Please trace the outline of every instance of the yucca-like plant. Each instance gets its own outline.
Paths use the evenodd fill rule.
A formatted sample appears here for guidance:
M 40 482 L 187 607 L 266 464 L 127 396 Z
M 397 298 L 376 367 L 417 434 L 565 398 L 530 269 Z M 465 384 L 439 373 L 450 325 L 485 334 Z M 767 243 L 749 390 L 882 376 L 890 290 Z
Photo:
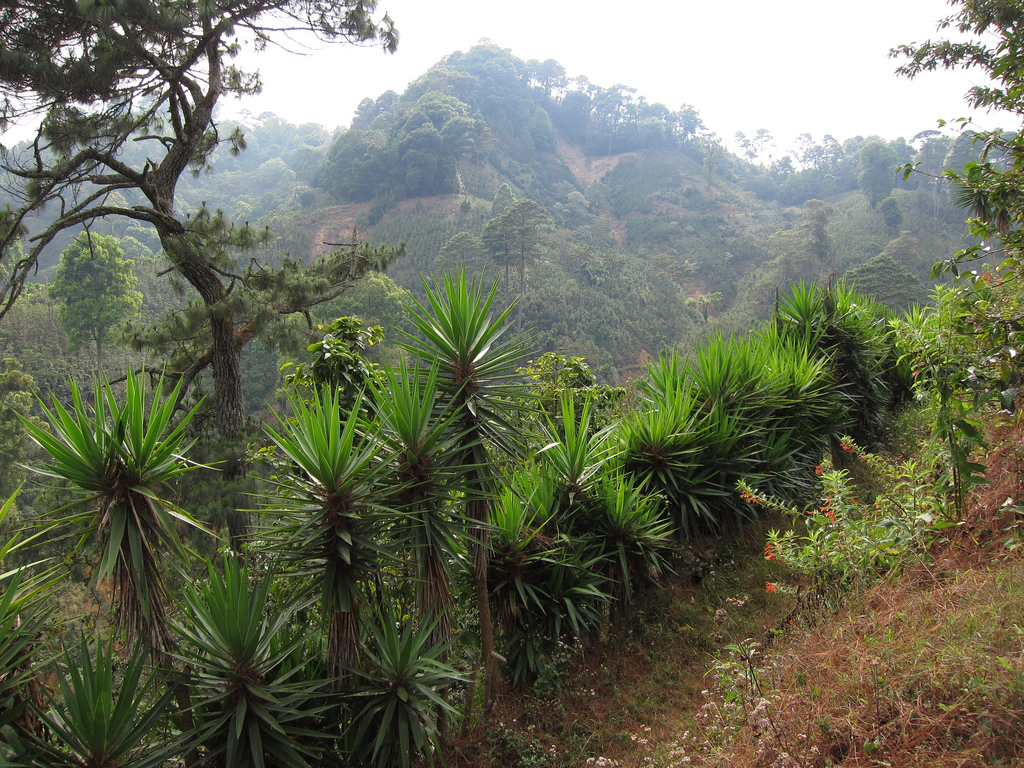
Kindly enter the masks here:
M 765 382 L 778 396 L 773 411 L 767 415 L 764 435 L 760 442 L 759 471 L 746 481 L 778 497 L 790 499 L 807 498 L 815 493 L 817 481 L 812 469 L 819 463 L 822 452 L 828 448 L 830 435 L 837 435 L 845 422 L 838 392 L 833 387 L 827 359 L 813 354 L 802 345 L 778 336 L 774 326 L 770 326 L 757 337 Z
M 172 703 L 172 690 L 151 673 L 147 673 L 147 650 L 138 645 L 124 661 L 119 659 L 112 648 L 97 642 L 94 653 L 90 651 L 90 644 L 83 641 L 76 653 L 68 653 L 64 671 L 57 672 L 61 694 L 44 720 L 52 739 L 42 743 L 43 764 L 57 768 L 118 768 L 129 765 L 135 768 L 148 768 L 162 765 L 183 747 L 181 739 L 161 737 L 153 732 Z
M 794 493 L 812 490 L 810 468 L 816 464 L 820 454 L 821 439 L 805 415 L 819 405 L 812 396 L 828 386 L 821 359 L 811 358 L 801 370 L 796 370 L 800 360 L 798 348 L 793 345 L 780 347 L 758 334 L 741 340 L 713 338 L 699 351 L 687 369 L 703 402 L 701 409 L 707 447 L 704 453 L 706 466 L 717 467 L 713 485 L 721 500 L 716 515 L 719 519 L 731 509 L 737 524 L 755 511 L 734 492 L 737 481 L 759 486 L 767 482 L 780 492 L 786 487 Z M 814 455 L 810 463 L 800 460 L 801 455 Z M 803 386 L 798 390 L 793 385 L 796 380 Z
M 6 559 L 17 553 L 22 553 L 47 536 L 53 526 L 43 526 L 25 538 L 17 532 L 0 546 L 0 764 L 20 765 L 29 747 L 27 739 L 38 730 L 38 716 L 31 705 L 41 705 L 37 677 L 44 669 L 34 657 L 36 643 L 50 611 L 45 602 L 59 577 L 55 568 L 41 568 L 45 563 L 34 562 L 5 571 L 2 567 Z M 15 491 L 0 508 L 0 527 L 11 513 L 17 496 Z
M 531 566 L 543 561 L 551 547 L 550 539 L 544 532 L 544 528 L 556 514 L 553 488 L 549 479 L 535 472 L 524 471 L 516 475 L 512 485 L 506 486 L 496 500 L 492 512 L 492 563 L 490 571 L 491 588 L 498 624 L 506 628 L 514 627 L 519 613 L 529 609 L 543 610 L 545 603 L 540 580 L 535 577 L 540 568 L 531 573 Z
M 600 481 L 598 503 L 593 505 L 587 519 L 586 547 L 590 558 L 598 562 L 601 573 L 609 582 L 608 590 L 612 597 L 630 603 L 635 583 L 671 572 L 668 558 L 673 549 L 671 522 L 665 519 L 661 511 L 662 499 L 645 493 L 636 483 L 619 472 L 605 474 Z
M 885 311 L 877 303 L 857 294 L 844 283 L 826 287 L 801 282 L 777 305 L 775 323 L 780 337 L 795 341 L 816 355 L 826 359 L 833 387 L 840 397 L 840 413 L 846 413 L 832 440 L 834 454 L 839 434 L 850 434 L 859 440 L 867 440 L 877 435 L 878 428 L 891 408 L 907 394 L 907 383 L 899 373 L 896 355 Z
M 202 528 L 191 516 L 160 496 L 163 486 L 191 469 L 183 456 L 188 447 L 184 431 L 195 409 L 173 424 L 179 384 L 170 394 L 162 395 L 158 384 L 148 405 L 144 379 L 129 372 L 121 403 L 108 382 L 96 383 L 91 409 L 86 405 L 72 380 L 72 404 L 70 410 L 52 397 L 51 408 L 43 407 L 50 429 L 23 419 L 27 432 L 52 458 L 41 474 L 70 482 L 79 502 L 65 508 L 66 516 L 61 522 L 77 526 L 81 533 L 80 546 L 94 538 L 98 551 L 93 583 L 108 582 L 112 588 L 117 620 L 132 645 L 141 639 L 159 654 L 171 647 L 161 563 L 184 562 L 185 552 L 175 526 L 180 522 Z
M 521 683 L 536 674 L 545 664 L 559 641 L 581 637 L 600 620 L 600 605 L 609 599 L 602 589 L 604 578 L 599 572 L 598 558 L 588 556 L 576 541 L 566 536 L 551 537 L 544 529 L 556 513 L 555 493 L 549 477 L 535 471 L 517 474 L 512 485 L 504 490 L 494 507 L 491 569 L 489 574 L 493 599 L 504 642 L 503 652 L 514 683 Z
M 492 702 L 498 671 L 494 654 L 494 635 L 488 595 L 488 539 L 491 499 L 495 493 L 496 468 L 489 448 L 511 456 L 517 454 L 521 440 L 511 419 L 528 391 L 518 380 L 517 370 L 527 351 L 523 337 L 505 338 L 508 317 L 514 305 L 493 316 L 490 311 L 499 287 L 496 281 L 487 292 L 480 281 L 467 282 L 464 269 L 455 276 L 445 274 L 442 285 L 424 283 L 426 304 L 416 301 L 409 317 L 420 337 L 410 336 L 402 346 L 430 366 L 438 365 L 438 383 L 455 415 L 452 428 L 459 437 L 455 445 L 456 460 L 462 468 L 466 518 L 472 523 L 468 535 L 473 562 L 481 640 L 481 651 L 485 667 L 484 702 L 488 708 Z
M 427 371 L 420 368 L 409 369 L 403 361 L 397 370 L 388 368 L 381 373 L 380 383 L 372 387 L 375 414 L 382 427 L 380 436 L 393 458 L 389 471 L 392 486 L 388 499 L 389 505 L 403 514 L 399 523 L 390 530 L 394 546 L 412 551 L 416 566 L 416 599 L 421 621 L 433 626 L 430 638 L 431 645 L 446 645 L 452 641 L 451 612 L 452 595 L 448 563 L 464 551 L 463 539 L 467 531 L 466 520 L 452 512 L 452 502 L 458 478 L 455 448 L 463 437 L 452 428 L 458 413 L 443 411 L 444 402 L 438 384 L 436 366 Z
M 32 737 L 38 727 L 38 717 L 29 705 L 39 703 L 39 692 L 36 680 L 42 668 L 34 664 L 33 654 L 39 633 L 43 627 L 48 613 L 41 605 L 42 594 L 37 585 L 20 573 L 10 573 L 2 583 L 0 594 L 0 765 L 22 765 Z
M 776 325 L 770 325 L 756 337 L 764 385 L 777 394 L 771 418 L 776 425 L 797 430 L 801 437 L 805 437 L 814 452 L 820 454 L 824 436 L 838 429 L 842 422 L 843 413 L 839 405 L 839 396 L 832 387 L 827 358 L 816 355 L 806 346 L 779 334 Z
M 365 649 L 365 662 L 355 673 L 354 691 L 350 695 L 355 714 L 350 725 L 351 737 L 348 744 L 356 764 L 377 768 L 408 767 L 413 756 L 419 754 L 432 765 L 439 738 L 439 728 L 443 718 L 456 712 L 443 697 L 443 692 L 452 682 L 464 679 L 458 672 L 443 661 L 448 647 L 431 643 L 433 628 L 430 622 L 422 622 L 417 626 L 407 622 L 400 632 L 397 618 L 388 610 L 383 610 L 370 626 Z
M 283 421 L 278 431 L 267 425 L 265 429 L 285 457 L 295 465 L 295 472 L 280 482 L 277 495 L 266 514 L 268 526 L 265 536 L 270 554 L 280 560 L 290 575 L 304 580 L 311 595 L 319 598 L 321 616 L 329 638 L 328 651 L 332 673 L 339 676 L 356 666 L 358 652 L 359 618 L 365 583 L 378 573 L 382 558 L 393 557 L 393 552 L 380 541 L 383 518 L 384 481 L 390 459 L 377 434 L 379 427 L 366 422 L 360 415 L 362 397 L 358 397 L 349 414 L 340 413 L 337 392 L 317 392 L 310 404 L 298 397 L 291 399 L 293 418 Z
M 318 764 L 316 759 L 327 742 L 340 734 L 327 723 L 321 723 L 315 730 L 310 727 L 327 708 L 324 696 L 329 681 L 301 674 L 305 664 L 295 662 L 295 651 L 306 644 L 306 633 L 288 627 L 295 606 L 278 610 L 270 601 L 271 577 L 251 586 L 248 571 L 232 558 L 225 558 L 222 574 L 211 566 L 206 580 L 184 590 L 184 616 L 178 627 L 181 649 L 177 655 L 192 672 L 188 683 L 192 694 L 196 733 L 190 735 L 190 748 L 200 748 L 208 761 L 223 768 L 285 768 Z
M 683 361 L 676 350 L 660 353 L 658 360 L 651 362 L 648 366 L 644 376 L 636 382 L 638 389 L 651 401 L 658 402 L 667 398 L 676 393 L 684 379 L 683 374 Z
M 708 484 L 715 476 L 717 467 L 705 465 L 703 454 L 707 426 L 701 423 L 698 401 L 694 397 L 692 385 L 682 380 L 662 398 L 648 403 L 646 408 L 637 411 L 621 422 L 615 433 L 621 442 L 622 464 L 625 473 L 634 478 L 647 493 L 663 496 L 676 533 L 680 537 L 689 535 L 703 527 L 713 527 L 716 523 L 714 497 L 721 496 L 723 492 Z
M 624 445 L 624 467 L 650 491 L 664 496 L 681 535 L 719 526 L 730 515 L 738 525 L 755 510 L 739 498 L 734 488 L 739 480 L 754 486 L 766 486 L 787 498 L 814 490 L 810 469 L 817 463 L 824 440 L 836 427 L 837 395 L 832 391 L 827 359 L 809 352 L 805 346 L 772 332 L 740 340 L 713 336 L 685 362 L 673 355 L 662 356 L 649 370 L 639 386 L 649 399 L 648 411 L 625 420 L 619 433 Z
M 608 463 L 616 459 L 618 447 L 611 439 L 613 424 L 591 433 L 592 401 L 586 399 L 577 419 L 576 404 L 571 395 L 560 399 L 560 419 L 547 417 L 546 444 L 538 453 L 538 459 L 543 469 L 552 479 L 562 515 L 572 514 L 576 507 L 592 494 L 598 478 Z M 556 523 L 571 528 L 572 521 L 559 519 Z

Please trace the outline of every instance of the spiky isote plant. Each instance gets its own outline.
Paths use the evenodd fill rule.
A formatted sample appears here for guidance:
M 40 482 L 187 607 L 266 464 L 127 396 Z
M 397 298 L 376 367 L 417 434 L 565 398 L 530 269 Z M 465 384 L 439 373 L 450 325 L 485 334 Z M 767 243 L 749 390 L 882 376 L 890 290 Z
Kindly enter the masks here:
M 362 397 L 357 397 L 350 412 L 342 414 L 337 391 L 317 392 L 309 403 L 298 397 L 291 398 L 293 417 L 282 421 L 279 431 L 266 425 L 268 435 L 297 470 L 282 480 L 266 516 L 269 526 L 266 537 L 270 553 L 280 559 L 287 569 L 287 573 L 304 581 L 310 594 L 318 597 L 322 620 L 328 634 L 328 652 L 331 674 L 340 678 L 357 665 L 360 611 L 365 583 L 378 573 L 381 560 L 394 554 L 380 543 L 385 479 L 391 457 L 382 445 L 377 424 L 369 424 L 361 417 Z
M 157 385 L 147 408 L 147 391 L 142 377 L 128 372 L 123 400 L 119 402 L 109 382 L 96 383 L 91 409 L 86 405 L 72 380 L 72 407 L 68 409 L 52 396 L 51 408 L 43 407 L 50 429 L 22 419 L 30 436 L 50 455 L 51 462 L 39 473 L 70 482 L 78 497 L 73 505 L 63 508 L 66 514 L 62 522 L 77 526 L 81 533 L 79 547 L 94 538 L 99 553 L 93 575 L 93 584 L 110 583 L 117 621 L 133 646 L 140 639 L 159 654 L 170 648 L 171 638 L 167 620 L 161 563 L 185 562 L 185 551 L 176 529 L 177 521 L 201 528 L 192 517 L 159 495 L 165 484 L 187 472 L 185 429 L 195 409 L 173 424 L 178 387 L 165 396 Z
M 44 604 L 58 578 L 56 568 L 49 568 L 33 573 L 43 563 L 31 563 L 4 571 L 5 560 L 11 555 L 22 554 L 50 532 L 52 526 L 44 526 L 23 539 L 17 532 L 0 545 L 0 764 L 20 765 L 28 761 L 21 756 L 27 747 L 26 740 L 37 730 L 38 716 L 33 705 L 40 705 L 37 680 L 43 669 L 34 656 L 35 646 L 50 611 Z M 0 508 L 0 527 L 14 508 L 16 492 Z
M 636 484 L 619 472 L 609 472 L 602 477 L 599 487 L 599 503 L 593 506 L 588 518 L 587 548 L 591 559 L 598 561 L 598 570 L 608 579 L 610 595 L 628 604 L 632 600 L 635 584 L 641 580 L 664 575 L 670 572 L 669 558 L 673 549 L 671 524 L 661 513 L 661 499 L 647 494 Z
M 577 418 L 576 404 L 572 396 L 563 396 L 560 400 L 560 418 L 547 417 L 546 444 L 538 453 L 538 459 L 544 470 L 553 481 L 561 516 L 570 518 L 556 521 L 560 527 L 564 525 L 571 528 L 571 515 L 580 504 L 592 496 L 595 485 L 606 465 L 617 457 L 619 446 L 610 439 L 614 424 L 592 432 L 591 428 L 593 400 L 588 399 L 584 402 Z
M 403 360 L 398 369 L 385 368 L 379 382 L 371 387 L 375 413 L 383 428 L 380 435 L 393 459 L 388 471 L 393 482 L 388 499 L 389 505 L 403 514 L 398 525 L 392 527 L 391 534 L 396 545 L 411 552 L 416 564 L 416 600 L 421 622 L 431 625 L 430 643 L 446 645 L 452 641 L 451 612 L 452 596 L 448 563 L 464 551 L 462 540 L 466 534 L 465 520 L 451 511 L 456 489 L 458 453 L 453 450 L 463 436 L 452 428 L 458 413 L 445 413 L 436 365 L 428 371 L 420 368 L 409 369 Z
M 909 394 L 909 384 L 901 373 L 885 312 L 876 302 L 857 294 L 843 282 L 825 287 L 802 283 L 792 287 L 791 292 L 777 304 L 775 322 L 780 336 L 796 341 L 817 355 L 828 360 L 827 368 L 839 397 L 845 423 L 839 425 L 836 435 L 849 434 L 862 443 L 874 439 L 892 407 Z M 837 458 L 837 442 L 833 440 L 833 455 Z
M 604 578 L 599 572 L 599 559 L 579 546 L 579 542 L 567 536 L 555 536 L 547 529 L 558 510 L 551 478 L 530 468 L 516 474 L 497 499 L 493 511 L 492 561 L 489 577 L 498 626 L 502 629 L 503 652 L 514 684 L 522 682 L 541 670 L 559 641 L 578 639 L 598 622 L 601 604 L 609 597 L 602 589 Z
M 125 661 L 118 660 L 113 649 L 98 644 L 92 653 L 88 643 L 82 642 L 76 653 L 67 654 L 65 672 L 58 672 L 61 694 L 46 717 L 46 725 L 52 737 L 43 747 L 44 760 L 33 764 L 64 768 L 118 768 L 129 765 L 133 768 L 155 768 L 166 763 L 182 745 L 181 739 L 162 739 L 153 735 L 153 731 L 171 704 L 173 692 L 152 674 L 146 674 L 146 651 L 138 645 Z
M 357 672 L 354 690 L 350 696 L 355 711 L 350 728 L 351 757 L 360 764 L 377 768 L 408 767 L 412 758 L 419 753 L 431 766 L 440 735 L 440 722 L 455 711 L 444 699 L 443 692 L 452 682 L 464 679 L 458 672 L 443 661 L 447 646 L 430 643 L 433 628 L 430 622 L 422 622 L 418 626 L 408 623 L 400 630 L 398 620 L 389 609 L 381 609 L 375 623 L 370 624 L 366 642 L 366 664 Z
M 307 633 L 290 631 L 288 624 L 299 602 L 282 608 L 274 605 L 270 597 L 271 577 L 250 586 L 248 571 L 232 558 L 225 558 L 222 573 L 210 567 L 206 580 L 184 591 L 184 619 L 178 627 L 183 646 L 178 656 L 193 672 L 190 680 L 196 724 L 192 742 L 200 746 L 209 764 L 231 768 L 296 768 L 317 763 L 316 756 L 332 734 L 329 726 L 311 730 L 310 726 L 327 707 L 323 695 L 329 681 L 302 675 L 303 663 L 294 664 L 294 651 L 305 643 Z
M 459 436 L 455 449 L 464 479 L 467 518 L 472 521 L 470 535 L 481 636 L 481 650 L 485 668 L 484 701 L 488 708 L 493 701 L 494 686 L 498 677 L 487 585 L 489 509 L 494 492 L 497 469 L 488 451 L 489 447 L 512 456 L 518 452 L 519 435 L 509 419 L 526 394 L 526 388 L 518 382 L 517 369 L 527 353 L 523 337 L 503 338 L 509 327 L 506 322 L 513 306 L 494 316 L 490 313 L 498 288 L 497 280 L 486 292 L 481 281 L 468 282 L 464 270 L 456 275 L 445 274 L 442 285 L 424 283 L 426 304 L 416 301 L 409 317 L 421 337 L 409 336 L 403 347 L 430 365 L 437 364 L 439 387 L 448 399 L 454 415 L 453 428 Z

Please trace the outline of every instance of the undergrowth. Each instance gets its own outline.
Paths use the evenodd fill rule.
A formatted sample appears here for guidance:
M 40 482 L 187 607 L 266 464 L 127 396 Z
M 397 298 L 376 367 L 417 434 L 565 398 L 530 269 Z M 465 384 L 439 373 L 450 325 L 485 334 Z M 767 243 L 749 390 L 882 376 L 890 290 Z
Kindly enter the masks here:
M 989 484 L 976 491 L 967 515 L 952 512 L 934 491 L 928 459 L 882 458 L 865 453 L 848 441 L 842 469 L 822 462 L 822 497 L 808 509 L 796 509 L 747 489 L 767 513 L 765 520 L 732 539 L 694 541 L 679 577 L 643 597 L 627 626 L 611 616 L 609 637 L 583 653 L 568 648 L 541 678 L 541 691 L 505 693 L 494 715 L 498 728 L 474 730 L 451 746 L 447 764 L 515 768 L 737 766 L 1011 766 L 1024 760 L 1024 563 L 1019 556 L 1024 536 L 1024 514 L 1018 506 L 1022 428 L 1010 423 L 996 430 L 989 456 Z

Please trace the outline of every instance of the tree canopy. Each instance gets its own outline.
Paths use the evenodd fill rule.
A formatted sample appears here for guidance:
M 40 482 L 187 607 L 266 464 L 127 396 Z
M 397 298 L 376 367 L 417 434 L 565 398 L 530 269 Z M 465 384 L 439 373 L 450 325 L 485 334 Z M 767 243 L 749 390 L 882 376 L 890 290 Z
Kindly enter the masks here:
M 277 268 L 257 261 L 240 262 L 236 254 L 267 240 L 267 234 L 245 225 L 237 227 L 218 211 L 203 208 L 186 217 L 174 199 L 178 182 L 185 170 L 202 171 L 222 139 L 213 113 L 223 95 L 255 93 L 260 87 L 259 75 L 242 71 L 231 63 L 241 49 L 238 36 L 247 36 L 261 49 L 278 33 L 309 34 L 327 42 L 378 42 L 388 51 L 396 50 L 397 34 L 389 17 L 374 19 L 375 0 L 212 0 L 208 3 L 185 0 L 82 2 L 36 0 L 5 5 L 0 14 L 0 119 L 4 123 L 36 114 L 44 119 L 29 149 L 9 155 L 3 167 L 13 180 L 7 194 L 17 202 L 0 221 L 0 258 L 5 269 L 0 294 L 0 317 L 10 310 L 43 251 L 60 233 L 111 216 L 135 220 L 153 228 L 171 265 L 199 295 L 192 321 L 202 328 L 186 334 L 195 340 L 178 373 L 186 385 L 207 366 L 212 369 L 220 433 L 233 438 L 242 424 L 240 350 L 277 316 L 298 312 L 339 293 L 366 270 L 385 265 L 393 255 L 351 246 L 307 270 L 291 262 Z M 23 254 L 13 245 L 25 235 L 30 215 L 50 203 L 60 213 L 43 231 L 30 233 Z M 244 148 L 244 136 L 236 129 L 227 139 L 235 152 Z
M 103 372 L 103 349 L 112 340 L 116 331 L 137 315 L 142 303 L 142 294 L 135 289 L 137 282 L 131 263 L 123 258 L 124 254 L 116 238 L 83 232 L 63 254 L 51 291 L 52 295 L 63 303 L 58 314 L 73 349 L 87 342 L 95 346 L 98 371 Z

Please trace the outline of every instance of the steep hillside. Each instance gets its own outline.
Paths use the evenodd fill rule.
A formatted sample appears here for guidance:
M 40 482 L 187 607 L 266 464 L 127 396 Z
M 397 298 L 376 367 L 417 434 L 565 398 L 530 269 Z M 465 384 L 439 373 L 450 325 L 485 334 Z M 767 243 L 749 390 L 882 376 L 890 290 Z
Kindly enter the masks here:
M 211 172 L 182 183 L 178 196 L 182 208 L 221 210 L 234 221 L 267 224 L 275 236 L 264 256 L 270 264 L 287 256 L 307 259 L 324 255 L 353 237 L 406 246 L 406 255 L 388 274 L 400 287 L 422 297 L 422 280 L 459 267 L 503 282 L 502 299 L 521 301 L 523 329 L 535 332 L 539 349 L 586 357 L 605 382 L 620 381 L 644 354 L 685 347 L 714 329 L 745 331 L 771 311 L 775 293 L 797 279 L 830 280 L 854 269 L 861 286 L 898 308 L 928 296 L 928 265 L 967 243 L 963 217 L 933 177 L 974 157 L 969 134 L 953 138 L 929 130 L 911 140 L 807 138 L 798 150 L 764 163 L 771 136 L 736 137 L 728 142 L 706 131 L 695 108 L 651 104 L 630 89 L 568 79 L 557 62 L 525 62 L 490 44 L 448 56 L 400 94 L 390 92 L 363 101 L 350 127 L 331 136 L 319 126 L 295 126 L 274 115 L 245 116 L 246 150 L 235 157 L 221 146 L 208 158 Z M 530 248 L 513 257 L 514 244 L 487 231 L 515 200 L 536 202 L 547 218 L 534 220 Z M 129 250 L 140 259 L 158 257 L 159 243 L 146 227 L 101 222 L 95 230 L 131 239 Z M 41 262 L 40 281 L 49 280 L 62 245 L 58 242 Z M 917 162 L 923 174 L 904 179 L 893 171 L 901 162 Z M 146 311 L 151 316 L 169 301 L 160 291 Z M 44 226 L 51 212 L 43 211 L 32 226 Z M 347 311 L 343 302 L 330 304 L 330 312 Z
M 617 380 L 646 351 L 687 345 L 719 323 L 726 330 L 745 330 L 770 310 L 776 290 L 797 279 L 831 280 L 856 267 L 863 286 L 901 285 L 883 297 L 896 308 L 927 297 L 930 263 L 964 246 L 966 230 L 945 189 L 913 175 L 906 181 L 894 172 L 898 162 L 918 160 L 926 173 L 970 158 L 970 144 L 929 132 L 915 139 L 916 148 L 902 139 L 806 140 L 798 153 L 761 165 L 765 139 L 736 138 L 742 157 L 727 152 L 721 139 L 704 131 L 697 110 L 652 104 L 623 87 L 605 89 L 585 81 L 568 81 L 556 62 L 524 62 L 494 45 L 482 45 L 446 58 L 400 95 L 392 92 L 364 101 L 350 129 L 336 137 L 308 179 L 321 205 L 316 211 L 279 212 L 272 226 L 317 255 L 356 231 L 373 242 L 405 243 L 407 256 L 388 273 L 402 287 L 422 296 L 421 280 L 457 266 L 508 282 L 504 295 L 522 302 L 523 325 L 537 334 L 542 350 L 588 357 L 605 380 Z M 515 258 L 486 234 L 513 200 L 534 200 L 546 214 L 528 258 Z M 643 320 L 635 325 L 598 319 L 629 306 Z M 884 251 L 898 263 L 899 279 L 893 281 L 891 262 L 870 261 Z

